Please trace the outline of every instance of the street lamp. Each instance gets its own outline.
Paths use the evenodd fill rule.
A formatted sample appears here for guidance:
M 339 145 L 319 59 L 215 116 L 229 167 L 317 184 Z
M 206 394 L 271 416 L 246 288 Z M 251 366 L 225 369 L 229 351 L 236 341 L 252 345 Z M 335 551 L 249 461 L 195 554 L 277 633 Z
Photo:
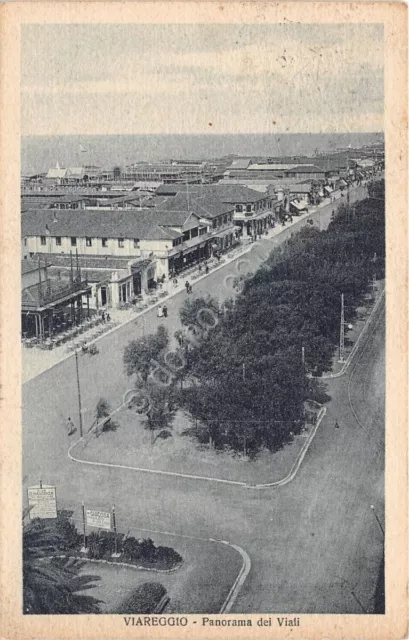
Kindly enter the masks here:
M 80 436 L 82 439 L 83 435 L 83 423 L 82 412 L 81 393 L 78 362 L 78 352 L 79 351 L 75 350 L 76 375 L 77 384 L 78 400 L 79 416 Z
M 353 329 L 353 325 L 345 322 L 344 315 L 344 294 L 341 294 L 341 308 L 340 331 L 339 355 L 338 363 L 345 363 L 344 355 L 345 349 L 345 325 L 349 329 Z

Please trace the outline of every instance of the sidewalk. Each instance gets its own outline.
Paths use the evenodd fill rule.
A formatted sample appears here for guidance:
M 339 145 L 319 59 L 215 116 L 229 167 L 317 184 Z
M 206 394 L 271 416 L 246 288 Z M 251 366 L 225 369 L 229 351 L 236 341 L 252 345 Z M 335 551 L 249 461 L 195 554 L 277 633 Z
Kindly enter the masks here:
M 218 270 L 223 268 L 243 255 L 251 251 L 254 246 L 246 237 L 240 246 L 236 247 L 222 257 L 219 262 L 215 262 L 210 265 L 209 274 L 205 273 L 203 267 L 200 273 L 197 269 L 185 276 L 181 275 L 176 288 L 170 280 L 164 285 L 169 295 L 149 304 L 144 310 L 128 309 L 121 310 L 115 309 L 109 310 L 110 316 L 115 325 L 94 339 L 86 343 L 89 345 L 95 343 L 117 329 L 142 316 L 151 309 L 163 303 L 184 290 L 184 284 L 187 279 L 193 284 L 200 281 Z M 37 348 L 28 349 L 22 346 L 22 384 L 34 378 L 64 360 L 74 356 L 74 349 L 65 344 L 50 351 Z M 315 214 L 322 208 L 332 203 L 328 197 L 318 206 L 299 216 L 294 216 L 292 222 L 286 222 L 285 226 L 278 224 L 273 228 L 269 229 L 267 234 L 262 236 L 262 240 L 270 240 Z M 337 199 L 341 198 L 340 191 L 332 195 Z M 86 339 L 86 333 L 82 337 Z

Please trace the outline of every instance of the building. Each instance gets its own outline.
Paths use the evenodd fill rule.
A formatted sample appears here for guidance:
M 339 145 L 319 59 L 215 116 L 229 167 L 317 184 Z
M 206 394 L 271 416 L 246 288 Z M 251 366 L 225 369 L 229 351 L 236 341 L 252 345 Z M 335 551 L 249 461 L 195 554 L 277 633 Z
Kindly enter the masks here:
M 41 209 L 26 211 L 22 217 L 22 227 L 23 247 L 26 254 L 31 257 L 38 254 L 51 256 L 77 254 L 82 257 L 121 258 L 132 260 L 141 259 L 150 261 L 151 274 L 147 276 L 147 282 L 151 284 L 163 277 L 167 278 L 171 272 L 179 272 L 193 261 L 210 257 L 212 237 L 208 224 L 193 212 L 179 211 L 139 210 L 61 210 Z M 127 300 L 136 293 L 134 282 L 126 296 Z
M 233 220 L 235 209 L 234 203 L 224 202 L 219 196 L 217 192 L 218 185 L 211 185 L 187 190 L 179 192 L 173 197 L 169 197 L 166 201 L 162 203 L 162 209 L 169 211 L 176 211 L 196 214 L 201 223 L 208 227 L 212 238 L 212 252 L 220 253 L 226 251 L 230 248 L 237 242 L 236 233 L 236 228 Z
M 58 161 L 55 167 L 49 169 L 43 180 L 45 185 L 65 185 L 69 186 L 82 185 L 86 185 L 100 182 L 102 178 L 102 170 L 100 167 L 92 165 L 87 165 L 79 167 L 60 168 Z
M 213 250 L 221 252 L 227 250 L 237 243 L 239 236 L 253 236 L 263 232 L 272 222 L 276 216 L 273 204 L 276 199 L 266 191 L 254 190 L 242 185 L 218 183 L 214 185 L 205 185 L 181 191 L 174 197 L 169 197 L 161 206 L 170 210 L 179 209 L 193 211 L 203 219 L 209 226 L 214 239 Z
M 45 337 L 50 337 L 63 326 L 80 325 L 90 313 L 90 304 L 91 288 L 78 272 L 71 271 L 69 277 L 62 279 L 55 279 L 50 276 L 48 262 L 40 257 L 34 261 L 26 259 L 22 261 L 21 324 L 22 337 L 35 337 L 42 342 Z M 87 305 L 84 309 L 84 300 Z

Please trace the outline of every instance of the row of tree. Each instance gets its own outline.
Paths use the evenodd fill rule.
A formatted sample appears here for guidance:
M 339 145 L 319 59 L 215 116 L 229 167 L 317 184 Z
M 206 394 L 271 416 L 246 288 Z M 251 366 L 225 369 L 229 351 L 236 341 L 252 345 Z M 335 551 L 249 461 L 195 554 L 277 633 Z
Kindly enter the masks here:
M 228 447 L 253 455 L 262 448 L 277 450 L 302 428 L 305 399 L 317 397 L 319 386 L 307 373 L 319 375 L 331 368 L 333 354 L 339 339 L 341 294 L 344 294 L 348 323 L 354 320 L 356 309 L 362 302 L 374 277 L 383 277 L 385 251 L 384 186 L 377 184 L 371 188 L 377 195 L 352 205 L 340 205 L 327 231 L 320 232 L 315 228 L 306 228 L 272 253 L 257 273 L 241 281 L 241 293 L 221 306 L 214 298 L 188 298 L 179 313 L 183 329 L 175 335 L 179 347 L 170 352 L 168 335 L 162 326 L 155 335 L 131 343 L 125 350 L 124 360 L 128 375 L 138 373 L 138 383 L 147 417 L 147 426 L 152 430 L 169 428 L 176 406 L 188 411 L 196 423 L 195 433 L 199 439 L 219 448 Z

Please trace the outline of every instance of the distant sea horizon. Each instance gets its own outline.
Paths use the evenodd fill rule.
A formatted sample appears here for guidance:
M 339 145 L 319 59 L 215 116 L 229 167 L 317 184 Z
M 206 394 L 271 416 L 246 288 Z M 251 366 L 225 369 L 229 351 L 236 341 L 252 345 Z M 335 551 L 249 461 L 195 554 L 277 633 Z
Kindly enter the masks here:
M 35 136 L 22 136 L 21 141 L 21 172 L 26 175 L 44 172 L 58 163 L 60 167 L 90 165 L 96 165 L 106 169 L 111 169 L 115 166 L 123 167 L 139 161 L 187 160 L 209 160 L 231 155 L 246 157 L 257 156 L 279 157 L 284 156 L 313 156 L 317 153 L 335 152 L 338 148 L 365 146 L 383 141 L 383 132 L 371 133 L 331 133 L 225 134 L 167 134 L 81 135 Z

